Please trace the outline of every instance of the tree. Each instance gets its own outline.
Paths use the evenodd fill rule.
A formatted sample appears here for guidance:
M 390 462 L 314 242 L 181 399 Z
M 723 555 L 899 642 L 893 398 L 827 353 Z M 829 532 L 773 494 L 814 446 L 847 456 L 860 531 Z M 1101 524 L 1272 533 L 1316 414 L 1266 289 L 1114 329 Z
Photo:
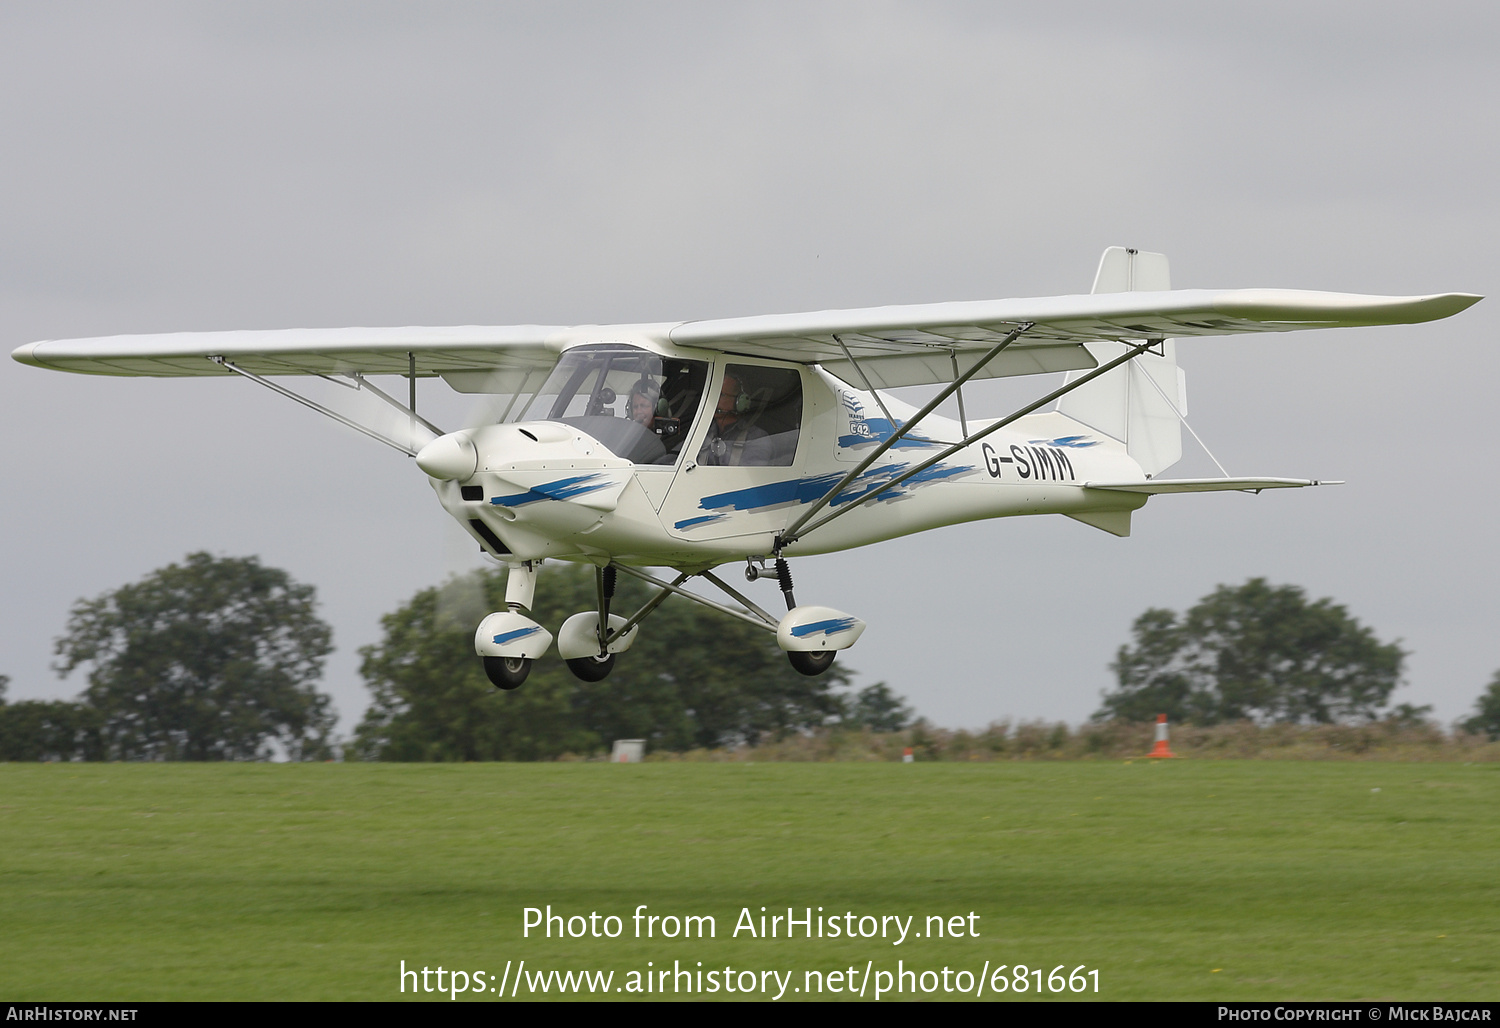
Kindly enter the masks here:
M 330 648 L 331 629 L 315 615 L 314 588 L 294 582 L 284 571 L 262 566 L 256 557 L 216 558 L 200 551 L 126 586 L 74 605 L 65 635 L 56 641 L 57 671 L 64 677 L 82 664 L 92 664 L 83 701 L 100 713 L 103 742 L 111 758 L 134 760 L 220 760 L 268 758 L 277 742 L 292 759 L 314 759 L 325 755 L 334 718 L 329 697 L 313 689 Z
M 65 701 L 25 701 L 9 703 L 4 700 L 10 678 L 0 674 L 0 761 L 62 761 L 103 759 L 104 752 L 100 730 L 102 720 L 97 712 L 85 704 Z
M 532 760 L 571 751 L 586 751 L 599 744 L 596 736 L 576 726 L 571 706 L 571 687 L 547 661 L 539 661 L 522 688 L 502 694 L 491 685 L 473 651 L 474 626 L 487 609 L 504 609 L 503 574 L 477 572 L 467 582 L 419 591 L 407 604 L 382 618 L 384 637 L 379 643 L 361 648 L 361 673 L 374 698 L 356 732 L 355 751 L 362 759 L 412 761 Z M 478 589 L 480 596 L 466 613 L 446 609 L 445 594 L 462 592 L 464 584 Z
M 895 694 L 883 681 L 862 689 L 850 700 L 848 711 L 844 719 L 846 723 L 878 732 L 893 732 L 902 730 L 909 725 L 915 712 L 905 704 L 904 698 Z
M 1233 720 L 1302 723 L 1367 720 L 1375 717 L 1400 681 L 1405 654 L 1397 643 L 1382 643 L 1328 597 L 1310 603 L 1299 586 L 1272 586 L 1257 577 L 1238 587 L 1221 586 L 1180 617 L 1168 609 L 1150 608 L 1133 623 L 1135 645 L 1121 647 L 1112 666 L 1120 687 L 1106 695 L 1095 719 L 1151 720 L 1162 712 L 1172 720 L 1206 725 Z
M 1467 731 L 1478 734 L 1486 734 L 1491 741 L 1500 740 L 1500 671 L 1496 671 L 1487 688 L 1476 701 L 1476 715 L 1464 721 L 1462 727 Z
M 615 738 L 644 738 L 656 749 L 680 750 L 749 741 L 838 721 L 843 699 L 833 689 L 848 682 L 848 672 L 838 666 L 818 679 L 794 672 L 771 634 L 684 600 L 670 600 L 648 617 L 632 649 L 619 656 L 609 679 L 591 685 L 574 678 L 555 654 L 538 660 L 523 687 L 503 693 L 491 687 L 472 649 L 473 627 L 486 610 L 504 609 L 504 574 L 496 570 L 418 593 L 405 606 L 383 618 L 383 641 L 363 649 L 361 671 L 375 699 L 356 733 L 356 751 L 367 760 L 527 760 L 598 751 Z M 544 569 L 532 617 L 554 629 L 572 614 L 595 607 L 593 568 L 564 565 Z M 621 575 L 613 608 L 631 612 L 651 595 L 650 587 Z M 463 592 L 466 585 L 480 594 L 470 610 L 458 617 L 445 610 L 444 596 Z

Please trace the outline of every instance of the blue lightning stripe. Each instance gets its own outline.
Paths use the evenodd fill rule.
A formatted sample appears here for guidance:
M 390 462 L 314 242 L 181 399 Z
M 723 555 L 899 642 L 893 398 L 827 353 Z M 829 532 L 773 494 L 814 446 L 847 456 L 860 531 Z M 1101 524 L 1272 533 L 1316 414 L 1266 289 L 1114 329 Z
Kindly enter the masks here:
M 911 485 L 945 479 L 972 470 L 972 466 L 948 467 L 936 465 L 913 476 L 904 482 L 894 490 L 887 490 L 877 493 L 875 497 L 876 501 L 885 501 L 899 498 L 907 487 Z
M 813 634 L 821 630 L 825 636 L 839 633 L 853 628 L 857 619 L 850 617 L 844 617 L 803 624 L 790 629 L 790 633 L 793 637 L 800 638 Z
M 546 500 L 565 501 L 577 496 L 608 487 L 611 483 L 608 477 L 599 473 L 565 478 L 531 487 L 527 492 L 491 498 L 491 505 L 513 507 Z
M 728 515 L 720 514 L 711 514 L 706 516 L 695 517 L 676 522 L 674 527 L 679 530 L 683 530 L 701 525 L 718 521 L 725 519 Z
M 1029 445 L 1048 445 L 1063 448 L 1085 448 L 1098 445 L 1098 440 L 1094 440 L 1082 435 L 1070 435 L 1051 439 L 1040 439 L 1028 440 Z
M 707 510 L 750 510 L 782 505 L 811 503 L 820 497 L 843 477 L 837 474 L 798 479 L 791 479 L 704 497 L 699 504 L 700 508 Z
M 938 464 L 914 475 L 893 489 L 885 489 L 887 484 L 904 474 L 909 465 L 905 464 L 888 465 L 876 472 L 868 472 L 857 480 L 850 489 L 841 493 L 831 501 L 831 506 L 839 506 L 849 503 L 857 503 L 873 497 L 878 503 L 904 497 L 911 486 L 964 474 L 975 469 L 972 465 L 955 466 Z
M 766 510 L 776 507 L 811 503 L 824 495 L 842 477 L 838 473 L 797 479 L 791 479 L 704 497 L 699 502 L 700 509 L 715 511 Z M 830 501 L 832 506 L 840 506 L 873 498 L 882 502 L 903 497 L 910 486 L 944 479 L 974 471 L 973 465 L 935 465 L 912 477 L 892 491 L 886 485 L 904 473 L 911 465 L 900 463 L 884 465 L 865 471 L 847 488 Z M 689 519 L 702 524 L 701 519 Z
M 494 644 L 501 645 L 511 641 L 526 637 L 542 631 L 541 626 L 532 626 L 504 633 L 495 635 L 493 639 Z

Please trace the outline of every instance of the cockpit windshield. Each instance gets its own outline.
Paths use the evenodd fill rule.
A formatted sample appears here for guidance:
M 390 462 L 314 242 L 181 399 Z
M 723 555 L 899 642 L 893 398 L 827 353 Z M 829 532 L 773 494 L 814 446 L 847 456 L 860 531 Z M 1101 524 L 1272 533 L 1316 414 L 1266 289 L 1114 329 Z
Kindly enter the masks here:
M 637 464 L 674 465 L 700 406 L 708 373 L 707 362 L 665 358 L 636 347 L 616 344 L 590 344 L 567 351 L 524 411 L 508 420 L 549 420 L 571 425 L 590 435 L 616 454 Z

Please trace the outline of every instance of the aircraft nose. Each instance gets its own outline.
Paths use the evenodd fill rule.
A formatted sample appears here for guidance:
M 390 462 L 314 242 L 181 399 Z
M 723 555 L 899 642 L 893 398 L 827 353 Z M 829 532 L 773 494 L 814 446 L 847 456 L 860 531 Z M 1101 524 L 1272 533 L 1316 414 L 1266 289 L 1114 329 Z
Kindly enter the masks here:
M 415 459 L 418 466 L 432 478 L 440 480 L 463 480 L 472 477 L 477 469 L 478 456 L 476 447 L 467 432 L 459 432 L 441 436 L 426 444 L 418 453 Z

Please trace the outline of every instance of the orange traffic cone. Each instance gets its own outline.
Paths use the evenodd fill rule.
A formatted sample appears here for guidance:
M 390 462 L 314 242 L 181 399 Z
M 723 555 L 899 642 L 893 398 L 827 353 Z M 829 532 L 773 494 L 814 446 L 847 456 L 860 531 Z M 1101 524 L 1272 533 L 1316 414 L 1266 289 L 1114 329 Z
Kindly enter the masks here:
M 1169 749 L 1167 718 L 1165 714 L 1160 714 L 1157 719 L 1155 737 L 1155 744 L 1152 751 L 1148 754 L 1148 758 L 1175 758 L 1176 754 Z

